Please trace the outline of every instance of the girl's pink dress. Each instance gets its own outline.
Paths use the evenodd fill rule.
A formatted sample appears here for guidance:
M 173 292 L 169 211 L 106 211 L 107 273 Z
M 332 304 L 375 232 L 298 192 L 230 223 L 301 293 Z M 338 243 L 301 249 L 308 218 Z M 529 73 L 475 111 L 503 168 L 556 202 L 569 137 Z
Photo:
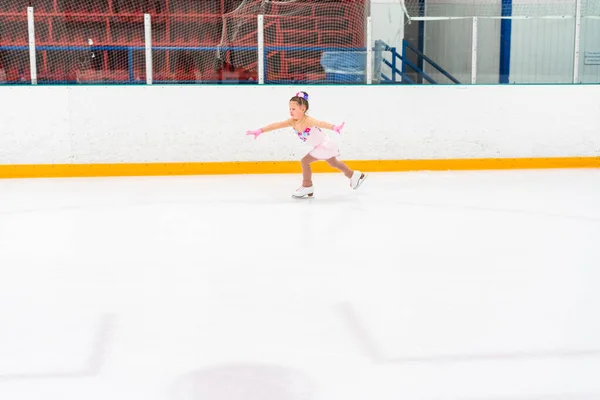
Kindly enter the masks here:
M 319 160 L 326 160 L 331 158 L 340 156 L 338 144 L 330 140 L 329 136 L 318 127 L 307 127 L 303 132 L 299 132 L 294 129 L 294 131 L 302 141 L 313 148 L 308 154 Z

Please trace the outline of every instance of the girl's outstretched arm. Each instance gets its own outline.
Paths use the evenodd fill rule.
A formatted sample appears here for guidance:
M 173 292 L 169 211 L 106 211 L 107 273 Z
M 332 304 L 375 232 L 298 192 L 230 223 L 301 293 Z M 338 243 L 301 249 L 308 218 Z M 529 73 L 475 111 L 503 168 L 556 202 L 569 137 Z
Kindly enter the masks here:
M 319 121 L 311 117 L 310 116 L 309 125 L 316 126 L 320 128 L 322 128 L 332 130 L 338 133 L 340 133 L 340 132 L 343 127 L 345 123 L 344 122 L 340 125 L 335 125 L 327 122 L 321 121 Z
M 246 135 L 250 135 L 254 136 L 255 139 L 260 135 L 265 132 L 271 131 L 287 127 L 288 126 L 292 126 L 291 118 L 287 120 L 270 124 L 260 129 L 247 131 Z
M 270 124 L 260 129 L 264 132 L 280 129 L 287 127 L 292 126 L 291 118 L 286 120 Z

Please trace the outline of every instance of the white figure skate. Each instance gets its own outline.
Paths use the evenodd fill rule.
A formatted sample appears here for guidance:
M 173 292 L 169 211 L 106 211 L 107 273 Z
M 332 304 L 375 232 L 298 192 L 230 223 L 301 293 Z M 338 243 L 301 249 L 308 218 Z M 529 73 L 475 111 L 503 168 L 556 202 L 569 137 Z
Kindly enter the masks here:
M 292 195 L 294 198 L 298 198 L 311 197 L 314 195 L 314 190 L 313 186 L 307 187 L 301 186 L 303 187 L 298 188 Z
M 367 175 L 357 170 L 355 170 L 350 180 L 350 184 L 351 188 L 355 190 L 366 180 L 367 176 Z

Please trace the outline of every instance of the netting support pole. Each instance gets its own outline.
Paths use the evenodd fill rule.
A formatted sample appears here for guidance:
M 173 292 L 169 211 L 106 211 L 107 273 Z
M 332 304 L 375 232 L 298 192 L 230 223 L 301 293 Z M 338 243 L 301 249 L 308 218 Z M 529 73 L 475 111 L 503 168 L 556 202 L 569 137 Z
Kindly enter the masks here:
M 31 83 L 35 85 L 37 82 L 37 67 L 35 45 L 35 36 L 34 15 L 34 11 L 33 7 L 27 7 L 28 27 L 29 47 L 30 69 Z
M 258 76 L 258 84 L 264 84 L 265 80 L 265 60 L 264 37 L 264 15 L 258 15 Z
M 575 35 L 574 57 L 573 82 L 575 84 L 580 83 L 579 76 L 580 52 L 581 26 L 582 0 L 577 0 L 576 5 Z
M 366 55 L 367 59 L 366 60 L 366 84 L 372 84 L 373 78 L 373 52 L 372 29 L 372 21 L 371 16 L 367 16 L 367 31 L 366 50 L 367 48 Z
M 473 17 L 472 26 L 472 45 L 471 56 L 472 60 L 471 65 L 471 84 L 476 84 L 477 80 L 477 72 L 478 50 L 478 17 Z
M 145 53 L 146 75 L 146 83 L 150 86 L 153 82 L 153 72 L 152 49 L 152 39 L 151 14 L 144 14 L 145 40 Z M 130 67 L 133 68 L 133 66 Z

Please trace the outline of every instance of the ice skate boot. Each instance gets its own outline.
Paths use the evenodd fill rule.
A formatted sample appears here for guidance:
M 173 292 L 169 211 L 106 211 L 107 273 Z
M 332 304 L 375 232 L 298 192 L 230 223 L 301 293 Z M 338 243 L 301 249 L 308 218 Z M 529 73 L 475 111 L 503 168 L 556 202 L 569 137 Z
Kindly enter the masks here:
M 302 186 L 296 190 L 292 195 L 292 197 L 297 198 L 311 197 L 314 195 L 314 191 L 313 186 L 307 187 Z
M 357 170 L 355 170 L 350 180 L 350 184 L 351 188 L 355 190 L 356 189 L 366 180 L 367 176 L 367 175 Z

